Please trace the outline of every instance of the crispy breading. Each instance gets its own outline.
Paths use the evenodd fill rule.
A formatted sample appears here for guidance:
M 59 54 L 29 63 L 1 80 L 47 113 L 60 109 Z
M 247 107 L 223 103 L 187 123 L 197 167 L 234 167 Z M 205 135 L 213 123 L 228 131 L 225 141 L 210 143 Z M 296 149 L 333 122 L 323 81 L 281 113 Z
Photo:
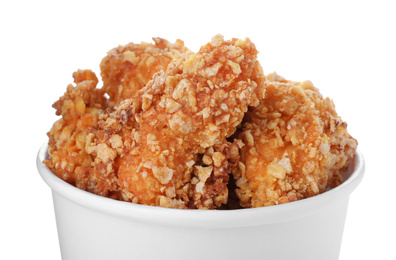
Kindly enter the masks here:
M 241 159 L 234 175 L 238 189 L 236 191 L 242 207 L 260 207 L 289 202 L 313 196 L 323 192 L 328 188 L 338 186 L 342 181 L 342 176 L 355 152 L 357 141 L 348 134 L 346 123 L 337 115 L 333 102 L 328 98 L 324 99 L 318 89 L 314 87 L 310 81 L 300 82 L 288 81 L 275 74 L 267 75 L 265 97 L 256 108 L 252 108 L 247 114 L 244 120 L 243 130 L 239 135 L 246 145 L 241 151 Z
M 156 72 L 163 70 L 164 72 L 175 55 L 179 55 L 188 51 L 182 40 L 178 40 L 173 44 L 163 38 L 153 38 L 155 44 L 143 42 L 139 44 L 130 43 L 126 45 L 122 45 L 109 51 L 107 55 L 102 60 L 100 66 L 103 83 L 103 89 L 110 97 L 110 101 L 117 105 L 123 100 L 132 98 L 139 89 L 143 88 Z
M 118 159 L 118 176 L 124 199 L 148 205 L 182 208 L 216 208 L 227 202 L 228 191 L 227 184 L 231 169 L 238 159 L 238 145 L 227 142 L 226 138 L 232 135 L 241 121 L 249 105 L 257 105 L 259 99 L 263 94 L 263 85 L 264 79 L 261 68 L 256 60 L 257 52 L 254 45 L 249 39 L 226 41 L 219 34 L 209 43 L 201 48 L 197 54 L 186 54 L 171 62 L 166 72 L 158 72 L 148 84 L 137 93 L 130 106 L 124 106 L 128 109 L 132 106 L 131 116 L 137 120 L 138 128 L 133 134 L 131 151 Z M 251 80 L 253 73 L 257 80 L 257 82 Z
M 48 134 L 49 138 L 48 152 L 50 156 L 44 162 L 55 174 L 64 180 L 82 189 L 92 191 L 94 183 L 91 178 L 92 169 L 91 164 L 94 158 L 85 151 L 86 145 L 86 141 L 90 133 L 96 129 L 99 115 L 107 108 L 107 101 L 104 96 L 104 92 L 96 87 L 98 80 L 95 74 L 89 70 L 79 70 L 73 74 L 74 79 L 76 86 L 69 85 L 66 92 L 53 106 L 56 110 L 56 114 L 63 116 L 53 126 Z
M 48 158 L 44 162 L 57 176 L 81 189 L 103 196 L 135 203 L 172 208 L 205 209 L 229 209 L 267 206 L 289 202 L 313 196 L 342 183 L 344 173 L 355 153 L 357 141 L 348 134 L 346 125 L 337 114 L 333 103 L 329 98 L 324 99 L 310 81 L 296 82 L 286 80 L 275 73 L 265 76 L 257 59 L 257 50 L 250 40 L 233 39 L 226 42 L 221 35 L 217 35 L 196 53 L 189 51 L 180 39 L 172 43 L 160 38 L 153 38 L 155 43 L 130 44 L 112 49 L 101 63 L 101 74 L 104 84 L 101 89 L 95 88 L 99 81 L 91 70 L 79 70 L 73 74 L 75 85 L 69 85 L 66 92 L 53 106 L 62 118 L 55 123 L 49 133 Z

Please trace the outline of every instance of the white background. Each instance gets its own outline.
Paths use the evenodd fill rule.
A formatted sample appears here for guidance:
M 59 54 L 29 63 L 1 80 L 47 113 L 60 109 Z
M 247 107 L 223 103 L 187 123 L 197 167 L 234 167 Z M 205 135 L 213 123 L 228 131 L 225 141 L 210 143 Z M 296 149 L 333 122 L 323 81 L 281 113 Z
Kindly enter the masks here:
M 72 73 L 79 68 L 90 68 L 99 74 L 99 62 L 112 47 L 130 42 L 151 41 L 151 37 L 159 36 L 173 41 L 180 37 L 191 50 L 196 51 L 216 34 L 221 32 L 227 40 L 232 37 L 250 37 L 260 51 L 259 58 L 266 74 L 273 71 L 290 79 L 299 81 L 309 79 L 321 90 L 322 94 L 333 99 L 339 114 L 348 124 L 349 131 L 359 142 L 359 147 L 366 158 L 366 174 L 361 185 L 351 194 L 340 259 L 396 259 L 394 246 L 396 226 L 395 202 L 396 162 L 395 142 L 396 82 L 396 9 L 391 1 L 322 1 L 214 1 L 143 1 L 110 1 L 106 3 L 77 1 L 47 1 L 2 1 L 0 5 L 0 89 L 1 143 L 2 149 L 0 190 L 1 208 L 0 235 L 3 241 L 0 252 L 0 259 L 60 259 L 55 220 L 50 189 L 39 176 L 35 164 L 36 154 L 41 144 L 47 141 L 46 133 L 57 118 L 51 106 L 65 91 L 67 84 L 72 82 Z

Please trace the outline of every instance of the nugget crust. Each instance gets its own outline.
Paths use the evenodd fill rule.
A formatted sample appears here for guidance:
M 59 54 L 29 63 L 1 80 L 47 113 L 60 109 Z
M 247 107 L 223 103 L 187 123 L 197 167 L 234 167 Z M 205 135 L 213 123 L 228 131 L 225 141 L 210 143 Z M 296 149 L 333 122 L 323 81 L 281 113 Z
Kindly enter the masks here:
M 317 89 L 309 81 L 303 82 L 297 82 L 287 81 L 275 74 L 270 74 L 266 83 L 266 95 L 258 107 L 251 109 L 246 116 L 242 131 L 239 136 L 246 146 L 241 150 L 241 158 L 234 176 L 238 188 L 236 192 L 243 207 L 260 207 L 289 202 L 313 196 L 323 192 L 328 188 L 337 186 L 343 181 L 342 176 L 355 152 L 357 142 L 348 133 L 346 124 L 337 114 L 333 103 L 329 98 L 324 99 Z
M 120 167 L 118 173 L 120 184 L 126 198 L 138 203 L 168 207 L 185 208 L 216 208 L 227 202 L 228 193 L 227 184 L 231 169 L 238 159 L 238 145 L 225 140 L 235 132 L 249 106 L 258 104 L 258 96 L 262 95 L 258 87 L 265 76 L 256 76 L 258 83 L 251 80 L 253 73 L 261 73 L 256 60 L 257 52 L 253 43 L 249 40 L 238 40 L 226 41 L 220 36 L 215 36 L 211 43 L 202 47 L 197 54 L 184 55 L 182 58 L 174 60 L 168 67 L 167 71 L 157 73 L 144 89 L 138 92 L 133 104 L 133 113 L 139 126 L 133 148 L 130 153 L 119 159 Z M 262 92 L 264 87 L 260 85 Z
M 53 106 L 56 110 L 56 114 L 63 116 L 53 126 L 48 133 L 49 141 L 48 149 L 49 157 L 44 162 L 57 176 L 81 189 L 93 191 L 94 183 L 92 179 L 92 163 L 95 159 L 85 151 L 88 135 L 96 130 L 98 126 L 99 115 L 107 108 L 107 101 L 102 90 L 96 88 L 98 80 L 95 74 L 89 70 L 79 70 L 73 74 L 75 86 L 69 85 L 66 92 Z
M 103 83 L 103 90 L 110 96 L 110 100 L 115 106 L 123 100 L 128 99 L 133 97 L 137 91 L 144 87 L 156 72 L 161 71 L 165 71 L 168 65 L 174 57 L 183 53 L 188 52 L 188 50 L 184 45 L 183 41 L 179 40 L 173 43 L 161 38 L 153 38 L 154 44 L 143 42 L 139 44 L 131 43 L 125 45 L 121 45 L 109 51 L 106 56 L 102 59 L 100 66 Z

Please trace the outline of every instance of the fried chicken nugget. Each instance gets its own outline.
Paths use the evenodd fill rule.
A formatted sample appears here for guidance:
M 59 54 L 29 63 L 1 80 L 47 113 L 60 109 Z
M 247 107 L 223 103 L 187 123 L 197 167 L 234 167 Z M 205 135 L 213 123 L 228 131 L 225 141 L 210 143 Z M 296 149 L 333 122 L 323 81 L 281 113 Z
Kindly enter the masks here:
M 132 98 L 139 89 L 143 88 L 156 72 L 166 69 L 175 54 L 188 52 L 188 50 L 184 45 L 183 41 L 179 40 L 172 44 L 163 38 L 153 38 L 155 44 L 143 42 L 139 44 L 130 43 L 124 46 L 120 46 L 109 51 L 106 57 L 102 59 L 100 66 L 103 83 L 103 89 L 110 97 L 110 101 L 118 105 L 122 100 Z
M 111 154 L 108 164 L 115 165 L 113 172 L 118 176 L 121 193 L 124 200 L 142 204 L 176 208 L 216 208 L 227 202 L 228 193 L 227 184 L 231 168 L 239 159 L 239 142 L 230 143 L 225 139 L 235 132 L 249 106 L 258 105 L 264 90 L 262 70 L 256 59 L 258 53 L 250 39 L 226 41 L 219 34 L 209 43 L 201 48 L 197 54 L 182 54 L 170 64 L 165 72 L 161 71 L 155 74 L 152 80 L 144 88 L 139 91 L 134 99 L 122 101 L 116 112 L 109 115 L 105 120 L 105 125 L 111 125 L 125 115 L 122 125 L 129 120 L 134 127 L 125 131 L 123 127 L 119 128 L 115 127 L 114 133 L 122 138 L 124 144 L 119 154 L 109 142 L 101 143 L 93 142 L 92 147 L 105 147 L 103 154 Z
M 95 74 L 89 70 L 79 70 L 72 75 L 76 86 L 70 85 L 67 87 L 67 91 L 53 106 L 56 110 L 56 114 L 63 117 L 53 124 L 53 128 L 48 132 L 49 140 L 48 150 L 49 156 L 44 162 L 57 176 L 81 189 L 92 191 L 94 183 L 92 181 L 91 176 L 92 168 L 91 164 L 95 159 L 85 151 L 86 139 L 90 132 L 94 131 L 97 127 L 98 117 L 107 106 L 107 101 L 104 95 L 104 91 L 96 88 L 98 80 Z
M 93 183 L 94 183 L 92 192 L 98 195 L 109 197 L 114 199 L 123 200 L 121 193 L 118 177 L 118 159 L 129 152 L 128 147 L 130 147 L 135 137 L 134 134 L 138 126 L 131 113 L 131 100 L 126 100 L 115 110 L 108 108 L 99 115 L 99 120 L 95 131 L 91 131 L 86 138 L 86 145 L 85 150 L 87 154 L 91 155 L 94 160 L 92 164 L 93 167 L 91 177 Z
M 316 195 L 323 192 L 328 188 L 337 186 L 341 183 L 343 174 L 354 154 L 358 142 L 347 133 L 347 125 L 337 114 L 333 103 L 329 98 L 324 99 L 310 81 L 300 82 L 287 81 L 275 74 L 270 74 L 266 83 L 266 96 L 257 107 L 252 109 L 247 113 L 240 137 L 246 145 L 241 151 L 241 160 L 234 175 L 238 189 L 236 191 L 242 207 L 261 207 L 294 201 Z

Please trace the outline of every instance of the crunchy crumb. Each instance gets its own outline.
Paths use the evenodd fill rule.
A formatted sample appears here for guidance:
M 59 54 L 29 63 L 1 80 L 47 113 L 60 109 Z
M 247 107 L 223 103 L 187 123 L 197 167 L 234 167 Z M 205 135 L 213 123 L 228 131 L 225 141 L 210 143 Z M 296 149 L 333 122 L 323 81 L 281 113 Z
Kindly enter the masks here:
M 155 74 L 150 82 L 138 92 L 131 105 L 133 117 L 138 121 L 141 140 L 147 140 L 147 136 L 155 135 L 158 143 L 134 141 L 140 152 L 135 154 L 128 154 L 120 158 L 118 174 L 122 190 L 126 189 L 139 199 L 139 203 L 154 205 L 165 203 L 164 199 L 158 200 L 158 196 L 167 196 L 164 187 L 175 187 L 177 204 L 166 201 L 167 206 L 179 206 L 202 209 L 219 207 L 227 201 L 228 193 L 227 184 L 232 167 L 239 158 L 238 145 L 229 143 L 226 138 L 235 132 L 249 106 L 256 103 L 263 88 L 264 76 L 256 60 L 257 51 L 249 40 L 241 41 L 238 47 L 233 44 L 238 40 L 224 41 L 219 37 L 214 44 L 206 44 L 197 54 L 187 53 L 172 61 L 165 72 Z M 141 162 L 150 162 L 153 167 L 145 169 L 147 176 L 145 180 L 141 180 L 139 166 Z M 245 59 L 238 59 L 229 55 L 231 49 L 237 48 Z M 144 100 L 147 95 L 152 95 L 150 107 L 144 107 Z M 172 174 L 159 174 L 158 168 L 172 169 Z M 240 66 L 240 70 L 229 66 L 229 60 Z M 169 153 L 164 161 L 160 155 L 165 149 Z M 250 79 L 254 73 L 261 75 L 254 75 L 256 82 Z
M 354 155 L 357 143 L 348 133 L 340 118 L 335 111 L 333 103 L 323 98 L 310 81 L 300 82 L 287 81 L 282 77 L 274 73 L 267 76 L 266 89 L 266 96 L 256 108 L 251 108 L 247 114 L 240 137 L 246 145 L 241 151 L 242 162 L 234 173 L 237 187 L 236 191 L 242 207 L 259 207 L 279 204 L 313 196 L 325 191 L 327 187 L 334 187 L 342 182 L 342 175 Z
M 310 81 L 298 82 L 289 81 L 274 72 L 265 77 L 257 57 L 258 51 L 250 39 L 239 39 L 225 40 L 222 35 L 216 35 L 196 53 L 189 51 L 181 40 L 171 43 L 161 38 L 153 38 L 154 44 L 143 42 L 139 44 L 130 43 L 110 50 L 100 64 L 103 85 L 101 89 L 96 88 L 99 81 L 91 70 L 79 70 L 73 74 L 74 84 L 68 86 L 66 92 L 53 106 L 60 118 L 49 131 L 48 159 L 43 162 L 60 178 L 79 188 L 101 196 L 147 205 L 184 209 L 229 209 L 268 206 L 291 202 L 316 195 L 343 182 L 342 176 L 355 153 L 357 142 L 347 133 L 347 125 L 336 113 L 333 102 L 329 99 L 324 99 Z
M 174 56 L 189 51 L 181 40 L 177 40 L 175 43 L 171 43 L 164 39 L 160 38 L 153 38 L 154 44 L 143 42 L 139 44 L 130 43 L 126 45 L 122 45 L 109 51 L 100 64 L 102 80 L 103 78 L 103 89 L 110 97 L 110 101 L 117 105 L 123 100 L 132 98 L 139 89 L 143 88 L 156 72 L 163 70 L 164 72 L 168 65 L 172 60 Z

